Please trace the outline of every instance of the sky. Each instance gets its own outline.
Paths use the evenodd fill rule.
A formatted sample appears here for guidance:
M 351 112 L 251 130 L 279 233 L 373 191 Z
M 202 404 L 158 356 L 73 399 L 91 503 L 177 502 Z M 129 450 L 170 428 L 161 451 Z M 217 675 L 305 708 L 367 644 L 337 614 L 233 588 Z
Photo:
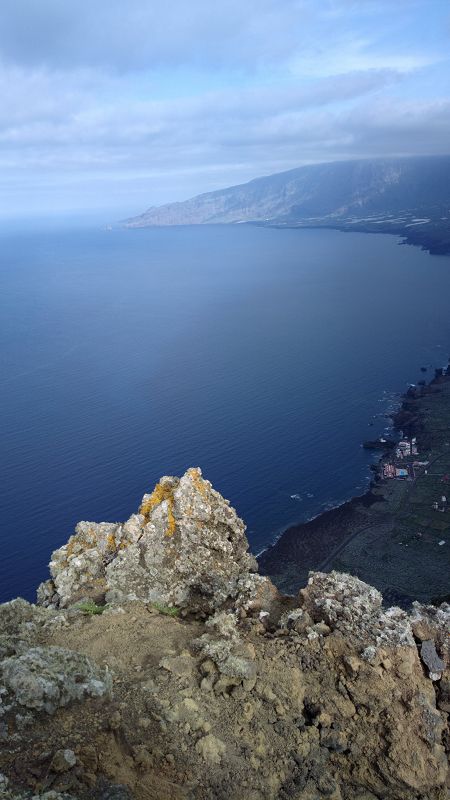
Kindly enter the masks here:
M 147 208 L 305 164 L 354 158 L 449 153 L 450 149 L 450 5 L 448 0 L 226 0 L 38 0 L 2 0 L 0 14 L 0 219 L 35 214 L 96 214 L 112 220 L 142 212 Z

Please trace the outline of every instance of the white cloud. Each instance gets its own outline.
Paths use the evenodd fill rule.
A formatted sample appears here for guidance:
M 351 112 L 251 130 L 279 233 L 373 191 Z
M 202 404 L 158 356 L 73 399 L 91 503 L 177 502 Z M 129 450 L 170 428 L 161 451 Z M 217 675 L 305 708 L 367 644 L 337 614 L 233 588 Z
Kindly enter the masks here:
M 214 3 L 209 0 L 171 0 L 170 4 L 148 0 L 96 0 L 92 3 L 81 4 L 72 0 L 39 0 L 38 4 L 25 0 L 2 0 L 2 12 L 0 24 L 0 50 L 5 58 L 17 63 L 50 67 L 101 66 L 124 71 L 166 65 L 193 63 L 222 65 L 233 59 L 236 64 L 278 59 L 297 47 L 297 27 L 303 21 L 308 3 L 297 0 L 284 0 L 282 13 L 277 0 L 230 0 Z
M 401 0 L 393 5 L 384 0 L 282 0 L 229 0 L 212 3 L 208 0 L 177 0 L 164 4 L 150 0 L 100 0 L 87 4 L 56 0 L 3 0 L 0 22 L 0 153 L 4 206 L 9 207 L 11 194 L 45 193 L 53 202 L 82 203 L 84 194 L 95 194 L 96 202 L 112 204 L 116 192 L 121 202 L 148 194 L 143 203 L 162 202 L 315 161 L 406 153 L 445 152 L 450 140 L 450 118 L 444 79 L 448 71 L 445 25 L 439 27 L 441 39 L 436 43 L 433 25 L 444 19 L 423 0 Z

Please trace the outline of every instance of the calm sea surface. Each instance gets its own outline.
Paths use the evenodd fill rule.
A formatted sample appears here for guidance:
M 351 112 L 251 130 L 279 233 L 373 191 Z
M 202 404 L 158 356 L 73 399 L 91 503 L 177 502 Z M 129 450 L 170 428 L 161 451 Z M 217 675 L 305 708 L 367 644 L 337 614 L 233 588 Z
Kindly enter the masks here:
M 242 226 L 134 230 L 2 230 L 0 234 L 1 418 L 1 516 L 0 601 L 20 594 L 32 600 L 37 583 L 46 577 L 51 550 L 65 542 L 78 520 L 124 520 L 137 508 L 142 495 L 164 474 L 179 474 L 196 464 L 246 519 L 251 547 L 257 553 L 289 524 L 307 518 L 363 490 L 368 482 L 370 456 L 359 447 L 362 440 L 382 432 L 388 421 L 384 417 L 408 382 L 420 380 L 419 366 L 446 365 L 450 349 L 450 258 L 425 255 L 390 236 L 307 230 L 279 230 Z

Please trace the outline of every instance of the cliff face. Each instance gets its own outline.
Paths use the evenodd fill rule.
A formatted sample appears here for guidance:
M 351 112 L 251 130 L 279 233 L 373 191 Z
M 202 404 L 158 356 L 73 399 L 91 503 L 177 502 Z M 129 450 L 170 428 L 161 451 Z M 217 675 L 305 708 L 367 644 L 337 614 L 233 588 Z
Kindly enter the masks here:
M 144 496 L 139 512 L 124 523 L 80 523 L 68 543 L 51 556 L 51 580 L 39 587 L 37 607 L 16 599 L 0 608 L 0 797 L 30 797 L 40 791 L 50 798 L 178 798 L 235 800 L 315 800 L 326 797 L 336 800 L 445 800 L 448 796 L 450 607 L 415 606 L 410 614 L 396 608 L 383 609 L 381 594 L 366 584 L 345 574 L 311 574 L 307 586 L 295 597 L 282 597 L 268 579 L 257 575 L 254 559 L 248 552 L 245 527 L 232 508 L 194 468 L 180 479 L 163 477 L 152 493 Z
M 450 198 L 449 188 L 450 156 L 441 157 L 376 159 L 329 163 L 301 167 L 289 171 L 255 179 L 247 183 L 199 195 L 185 201 L 150 208 L 140 216 L 125 221 L 126 227 L 143 227 L 160 225 L 228 223 L 250 221 L 293 224 L 303 220 L 327 221 L 403 212 L 409 209 L 427 209 L 432 213 L 447 214 Z

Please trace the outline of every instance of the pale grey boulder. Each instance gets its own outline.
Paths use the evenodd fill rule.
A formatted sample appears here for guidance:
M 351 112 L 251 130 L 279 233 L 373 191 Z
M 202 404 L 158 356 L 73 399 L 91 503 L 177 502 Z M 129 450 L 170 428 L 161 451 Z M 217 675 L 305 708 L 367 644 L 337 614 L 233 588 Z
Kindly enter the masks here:
M 445 661 L 438 656 L 434 642 L 431 640 L 426 640 L 421 643 L 420 655 L 423 662 L 426 666 L 428 670 L 430 678 L 434 681 L 439 680 L 442 676 L 442 674 L 446 667 Z
M 366 649 L 373 648 L 374 652 L 380 647 L 403 646 L 416 649 L 415 642 L 408 614 L 400 608 L 392 607 L 386 610 L 382 606 L 382 595 L 373 587 L 350 575 L 334 571 L 330 573 L 310 573 L 308 584 L 299 594 L 299 604 L 308 613 L 314 622 L 324 622 L 332 630 L 338 630 L 355 643 L 360 642 Z
M 8 656 L 14 655 L 25 651 L 35 640 L 40 631 L 53 630 L 68 626 L 68 612 L 64 610 L 58 611 L 52 607 L 44 608 L 34 605 L 21 598 L 16 599 L 0 605 L 0 661 Z
M 436 648 L 448 666 L 450 663 L 450 605 L 445 602 L 438 606 L 426 605 L 414 602 L 410 616 L 411 624 L 415 638 L 421 642 L 428 640 L 434 641 Z
M 51 715 L 59 708 L 75 701 L 80 701 L 88 697 L 103 697 L 111 691 L 111 675 L 93 663 L 84 655 L 64 648 L 48 647 L 32 647 L 22 654 L 9 657 L 0 662 L 0 694 L 2 698 L 3 713 L 16 710 L 20 707 L 34 711 L 44 711 Z
M 225 611 L 218 611 L 206 621 L 207 632 L 193 642 L 194 649 L 215 664 L 219 672 L 223 675 L 241 680 L 249 680 L 255 678 L 257 673 L 253 648 L 248 643 L 244 643 L 239 634 L 237 623 L 236 614 Z

